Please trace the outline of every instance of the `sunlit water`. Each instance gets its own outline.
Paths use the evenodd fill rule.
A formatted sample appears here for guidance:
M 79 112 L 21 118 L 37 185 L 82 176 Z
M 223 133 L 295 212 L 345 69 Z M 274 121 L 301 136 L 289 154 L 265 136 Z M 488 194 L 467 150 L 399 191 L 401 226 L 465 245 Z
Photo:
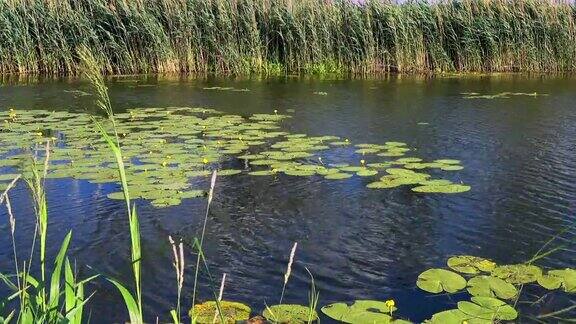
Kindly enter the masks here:
M 399 316 L 420 322 L 440 310 L 452 308 L 460 296 L 435 297 L 417 290 L 415 283 L 419 273 L 431 267 L 443 267 L 449 255 L 468 254 L 491 258 L 500 264 L 528 261 L 547 240 L 575 222 L 574 207 L 576 200 L 576 96 L 573 78 L 507 76 L 479 78 L 393 78 L 378 80 L 228 80 L 186 80 L 122 78 L 139 82 L 110 82 L 110 93 L 114 106 L 120 110 L 133 107 L 204 106 L 235 114 L 271 113 L 275 109 L 295 109 L 285 127 L 291 132 L 313 135 L 336 135 L 362 143 L 404 142 L 417 149 L 416 154 L 426 160 L 449 158 L 461 160 L 465 169 L 452 178 L 473 186 L 470 192 L 453 195 L 412 193 L 408 187 L 373 191 L 364 187 L 372 180 L 356 177 L 343 181 L 331 181 L 318 177 L 252 177 L 246 174 L 218 179 L 215 197 L 208 220 L 205 250 L 216 287 L 223 272 L 228 274 L 224 298 L 248 303 L 257 312 L 279 300 L 287 261 L 293 242 L 298 242 L 295 265 L 284 302 L 306 304 L 310 280 L 305 267 L 314 275 L 320 294 L 320 304 L 358 299 L 396 299 Z M 66 231 L 73 230 L 71 255 L 83 275 L 97 272 L 130 282 L 129 239 L 124 202 L 107 199 L 106 194 L 119 190 L 115 184 L 98 185 L 83 181 L 57 179 L 47 181 L 50 220 L 50 256 L 54 255 Z M 176 287 L 168 234 L 186 241 L 187 272 L 183 304 L 190 306 L 195 255 L 191 253 L 193 239 L 200 234 L 206 199 L 190 199 L 175 207 L 157 209 L 142 201 L 137 201 L 142 227 L 145 313 L 148 320 L 165 319 L 175 303 Z M 63 90 L 88 90 L 84 82 L 65 80 L 29 84 L 7 83 L 0 87 L 0 108 L 93 110 L 92 99 Z M 120 297 L 113 287 L 101 280 L 90 286 L 98 292 L 90 304 L 92 323 L 118 322 L 128 318 Z M 22 252 L 29 246 L 34 224 L 32 204 L 22 184 L 13 191 L 12 202 L 17 218 L 17 242 Z M 556 268 L 574 267 L 576 254 L 569 243 L 576 231 L 569 231 L 558 241 L 568 246 L 537 264 Z M 0 210 L 0 270 L 6 272 L 13 268 L 6 210 Z M 515 96 L 508 99 L 464 99 L 462 92 L 494 94 L 506 91 L 547 94 L 543 96 Z M 248 88 L 249 92 L 205 90 L 212 85 Z M 204 274 L 200 299 L 213 299 Z M 351 160 L 364 157 L 350 153 Z

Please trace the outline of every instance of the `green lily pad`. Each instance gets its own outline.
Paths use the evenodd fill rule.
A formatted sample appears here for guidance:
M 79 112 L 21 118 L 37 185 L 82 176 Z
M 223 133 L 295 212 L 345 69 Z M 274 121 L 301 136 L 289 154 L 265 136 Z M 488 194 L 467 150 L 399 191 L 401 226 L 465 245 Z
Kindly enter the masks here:
M 307 170 L 287 170 L 283 171 L 286 175 L 295 176 L 310 176 L 315 175 L 316 172 Z
M 430 269 L 425 271 L 419 275 L 416 283 L 419 288 L 425 291 L 432 293 L 439 293 L 443 292 L 454 293 L 466 287 L 466 280 L 460 275 L 454 272 L 448 270 L 442 269 Z
M 474 317 L 489 320 L 513 320 L 517 318 L 517 312 L 513 307 L 498 299 L 490 297 L 471 297 L 472 302 L 464 301 L 458 302 L 458 309 L 465 313 Z
M 448 310 L 437 313 L 432 316 L 431 320 L 425 321 L 426 324 L 461 324 L 465 323 L 470 324 L 493 324 L 493 321 L 474 317 L 470 315 L 465 313 L 458 309 L 451 309 L 453 310 Z
M 378 174 L 378 172 L 374 170 L 370 170 L 366 169 L 365 170 L 361 170 L 356 173 L 359 176 L 366 177 L 373 176 Z
M 490 272 L 496 267 L 496 263 L 495 263 L 487 259 L 473 256 L 463 255 L 449 258 L 447 262 L 448 267 L 455 271 L 467 274 L 476 274 L 482 271 L 485 272 Z
M 565 292 L 572 293 L 576 292 L 576 270 L 567 268 L 562 270 L 553 270 L 549 271 L 547 275 L 544 275 L 538 278 L 538 283 L 545 288 L 551 290 L 556 289 L 562 287 Z
M 470 294 L 474 296 L 479 296 L 494 297 L 502 299 L 511 299 L 515 297 L 518 292 L 515 286 L 499 278 L 490 276 L 478 276 L 469 280 L 467 289 Z
M 347 323 L 361 324 L 384 323 L 391 323 L 392 319 L 390 313 L 396 310 L 396 306 L 388 307 L 386 303 L 381 301 L 367 300 L 357 300 L 351 305 L 344 303 L 335 303 L 322 307 L 321 311 L 327 316 L 335 320 Z
M 228 324 L 248 320 L 251 313 L 251 308 L 244 304 L 236 302 L 226 301 L 219 301 L 220 315 L 215 317 L 218 308 L 215 301 L 208 301 L 203 303 L 195 305 L 193 309 L 190 310 L 190 317 L 195 319 L 197 324 L 221 323 L 221 316 L 224 320 L 224 323 Z
M 155 207 L 160 207 L 158 208 L 173 206 L 179 205 L 181 202 L 182 201 L 178 198 L 159 198 L 161 199 L 156 199 L 151 202 L 151 204 Z
M 256 176 L 270 176 L 275 174 L 275 172 L 271 170 L 263 170 L 261 171 L 253 171 L 248 173 L 249 175 Z
M 325 175 L 325 179 L 334 180 L 339 180 L 346 179 L 352 177 L 352 174 L 351 174 L 339 172 L 337 173 L 332 173 Z
M 224 170 L 220 170 L 217 172 L 218 176 L 229 176 L 238 174 L 242 173 L 242 170 L 234 169 L 226 169 Z
M 498 266 L 492 271 L 492 275 L 512 284 L 524 284 L 534 282 L 538 280 L 542 275 L 542 270 L 538 267 L 533 265 L 519 264 L 511 265 Z
M 435 163 L 447 164 L 450 165 L 459 164 L 460 162 L 459 160 L 451 159 L 437 159 L 439 160 L 434 160 Z
M 0 174 L 0 181 L 11 181 L 15 179 L 18 175 L 19 174 Z
M 318 315 L 316 311 L 312 310 L 308 307 L 300 305 L 288 304 L 283 304 L 281 305 L 275 305 L 267 307 L 264 311 L 263 314 L 264 317 L 269 320 L 276 323 L 307 323 L 312 322 L 318 319 Z
M 114 192 L 109 194 L 106 196 L 110 199 L 117 200 L 125 200 L 124 192 Z
M 464 169 L 464 167 L 463 166 L 455 165 L 448 165 L 440 167 L 441 170 L 446 171 L 458 171 Z
M 469 191 L 471 188 L 470 186 L 457 184 L 449 184 L 447 185 L 428 185 L 420 186 L 412 188 L 412 191 L 422 193 L 460 193 Z

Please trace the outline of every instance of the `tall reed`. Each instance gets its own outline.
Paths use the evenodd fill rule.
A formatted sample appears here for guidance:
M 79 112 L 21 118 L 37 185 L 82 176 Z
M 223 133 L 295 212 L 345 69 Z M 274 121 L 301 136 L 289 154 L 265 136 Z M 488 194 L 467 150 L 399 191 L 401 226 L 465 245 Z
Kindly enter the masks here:
M 46 252 L 48 245 L 48 210 L 44 187 L 44 181 L 47 175 L 50 155 L 50 142 L 48 141 L 45 148 L 44 161 L 42 172 L 38 171 L 37 156 L 36 150 L 31 165 L 27 167 L 27 177 L 24 178 L 32 194 L 36 218 L 35 230 L 31 239 L 32 243 L 28 260 L 23 260 L 21 269 L 16 246 L 16 218 L 11 206 L 9 192 L 17 183 L 22 176 L 17 175 L 0 196 L 0 204 L 5 204 L 8 212 L 15 270 L 14 274 L 10 276 L 0 272 L 0 279 L 12 292 L 3 299 L 3 303 L 18 300 L 18 306 L 14 309 L 4 318 L 0 316 L 0 323 L 8 323 L 13 319 L 18 323 L 62 323 L 81 324 L 83 320 L 83 309 L 85 305 L 92 296 L 86 298 L 84 294 L 84 285 L 95 278 L 95 276 L 79 281 L 73 272 L 67 254 L 72 235 L 72 231 L 66 235 L 54 260 L 54 267 L 49 269 L 46 262 Z M 38 238 L 40 255 L 39 261 L 40 277 L 35 277 L 31 270 Z M 15 277 L 16 283 L 11 279 Z M 47 273 L 51 273 L 50 278 Z
M 0 0 L 0 73 L 76 74 L 81 68 L 78 50 L 82 45 L 96 55 L 102 71 L 109 73 L 184 72 L 229 74 L 306 72 L 311 73 L 341 72 L 370 73 L 391 71 L 410 72 L 453 71 L 573 71 L 576 67 L 576 6 L 573 1 L 537 0 L 443 0 L 437 1 L 347 0 L 111 0 Z

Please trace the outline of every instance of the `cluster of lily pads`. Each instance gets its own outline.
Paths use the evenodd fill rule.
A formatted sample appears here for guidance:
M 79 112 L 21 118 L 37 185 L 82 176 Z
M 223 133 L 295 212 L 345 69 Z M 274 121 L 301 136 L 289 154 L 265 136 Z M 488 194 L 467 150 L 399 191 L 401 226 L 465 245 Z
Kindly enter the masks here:
M 413 151 L 405 143 L 389 142 L 382 144 L 353 144 L 347 139 L 334 136 L 312 136 L 282 131 L 281 123 L 292 116 L 275 112 L 270 114 L 255 114 L 247 117 L 227 114 L 213 109 L 185 107 L 132 109 L 115 115 L 117 133 L 123 152 L 131 194 L 135 198 L 151 200 L 153 205 L 159 207 L 178 205 L 182 199 L 204 196 L 205 192 L 192 187 L 196 180 L 209 176 L 217 168 L 219 176 L 230 176 L 244 173 L 253 176 L 274 176 L 281 174 L 292 176 L 320 176 L 330 180 L 339 180 L 354 177 L 375 177 L 382 173 L 382 177 L 366 186 L 377 189 L 411 185 L 414 192 L 429 193 L 455 193 L 467 191 L 471 187 L 442 179 L 432 179 L 431 175 L 422 173 L 422 169 L 435 169 L 441 171 L 457 171 L 463 168 L 457 160 L 440 159 L 428 163 L 417 157 L 404 157 Z M 38 110 L 14 110 L 0 112 L 1 129 L 0 146 L 0 190 L 19 172 L 29 176 L 33 167 L 43 169 L 42 156 L 35 166 L 31 165 L 28 149 L 43 146 L 47 140 L 51 142 L 48 178 L 70 178 L 87 180 L 93 183 L 118 182 L 116 163 L 101 135 L 95 130 L 93 116 L 86 113 Z M 357 162 L 330 161 L 334 150 L 344 150 L 357 156 Z M 107 196 L 112 199 L 123 199 L 123 192 L 113 192 Z M 115 133 L 111 126 L 110 133 Z
M 384 301 L 368 300 L 356 300 L 352 304 L 342 303 L 335 303 L 322 307 L 321 311 L 327 316 L 342 323 L 363 324 L 372 324 L 376 323 L 389 324 L 409 324 L 412 322 L 401 319 L 395 319 L 393 314 L 397 309 L 393 300 Z M 296 304 L 278 304 L 280 305 L 267 306 L 260 316 L 251 318 L 250 322 L 257 323 L 277 323 L 290 323 L 294 324 L 307 323 L 313 323 L 319 320 L 318 312 L 310 307 Z M 223 316 L 225 323 L 235 323 L 249 320 L 253 310 L 248 306 L 239 302 L 223 301 L 220 304 L 220 314 Z M 202 324 L 209 323 L 213 323 L 217 310 L 216 301 L 209 301 L 194 306 L 193 312 L 197 323 Z M 221 319 L 217 318 L 216 323 L 221 323 Z
M 416 284 L 420 289 L 433 294 L 447 293 L 452 294 L 466 291 L 470 296 L 470 301 L 465 300 L 457 302 L 457 308 L 436 313 L 424 323 L 433 324 L 488 324 L 505 321 L 515 321 L 518 317 L 518 313 L 514 306 L 514 302 L 519 296 L 521 287 L 530 284 L 536 284 L 548 290 L 561 290 L 568 293 L 576 293 L 576 269 L 550 270 L 546 272 L 539 267 L 531 264 L 498 265 L 489 259 L 473 256 L 461 255 L 449 258 L 447 262 L 448 269 L 436 268 L 427 270 L 419 275 Z M 327 316 L 341 323 L 367 324 L 380 323 L 404 324 L 412 322 L 407 320 L 396 318 L 394 313 L 398 310 L 394 300 L 379 301 L 375 300 L 357 300 L 351 303 L 338 302 L 322 307 L 321 311 Z M 263 318 L 273 323 L 309 323 L 318 320 L 318 313 L 309 306 L 291 304 L 267 306 L 262 314 Z M 224 301 L 220 306 L 224 319 L 229 323 L 248 320 L 252 313 L 251 308 L 243 303 Z M 198 318 L 198 323 L 212 323 L 216 309 L 216 304 L 213 300 L 195 306 L 194 313 Z
M 568 293 L 576 293 L 576 270 L 572 269 L 551 270 L 546 272 L 539 267 L 531 264 L 498 265 L 493 261 L 478 257 L 465 255 L 448 258 L 447 265 L 450 270 L 438 268 L 427 270 L 420 274 L 417 281 L 417 285 L 420 289 L 432 293 L 457 293 L 466 289 L 471 296 L 470 301 L 461 301 L 457 303 L 457 308 L 440 312 L 432 316 L 429 323 L 438 324 L 459 324 L 464 322 L 477 324 L 490 323 L 498 321 L 511 321 L 519 317 L 514 305 L 522 286 L 530 284 L 537 284 L 546 289 L 551 290 L 560 289 Z
M 461 94 L 463 95 L 465 99 L 508 99 L 512 97 L 513 96 L 526 96 L 530 97 L 547 96 L 547 94 L 540 94 L 536 92 L 531 93 L 513 92 L 503 92 L 496 94 L 482 94 L 475 92 L 465 92 Z

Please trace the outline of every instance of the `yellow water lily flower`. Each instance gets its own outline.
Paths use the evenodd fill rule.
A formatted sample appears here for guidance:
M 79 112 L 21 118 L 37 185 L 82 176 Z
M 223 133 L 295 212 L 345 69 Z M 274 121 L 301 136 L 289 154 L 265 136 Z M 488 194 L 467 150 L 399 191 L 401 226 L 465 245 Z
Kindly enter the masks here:
M 385 300 L 385 305 L 389 308 L 391 308 L 395 306 L 395 301 L 391 299 L 386 301 Z
M 166 167 L 167 166 L 167 162 L 165 161 L 163 161 L 162 164 L 163 167 Z
M 208 164 L 209 162 L 207 158 L 203 158 L 202 162 L 205 164 Z
M 360 163 L 363 165 L 365 164 L 365 160 L 363 159 L 359 161 L 361 162 Z

